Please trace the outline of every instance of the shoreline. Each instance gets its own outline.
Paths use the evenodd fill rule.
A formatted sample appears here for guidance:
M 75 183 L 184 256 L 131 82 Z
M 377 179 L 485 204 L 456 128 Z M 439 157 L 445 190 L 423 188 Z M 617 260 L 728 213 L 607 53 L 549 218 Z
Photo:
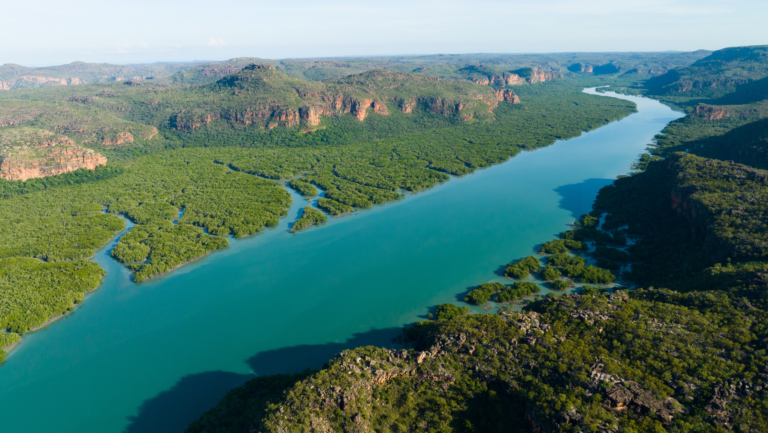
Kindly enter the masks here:
M 159 277 L 164 277 L 168 274 L 180 268 L 193 263 L 194 262 L 200 260 L 213 253 L 227 249 L 229 246 L 228 244 L 227 246 L 213 250 L 207 252 L 199 256 L 180 263 L 175 266 L 174 267 L 162 272 L 148 277 L 144 279 L 136 282 L 133 278 L 134 272 L 131 273 L 131 281 L 135 284 L 143 284 L 146 282 L 150 282 L 155 279 Z M 118 261 L 120 265 L 124 266 L 126 265 Z
M 0 348 L 8 355 L 23 342 L 27 334 L 36 332 L 41 330 L 72 313 L 74 313 L 78 305 L 83 305 L 88 296 L 99 290 L 103 286 L 106 275 L 106 270 L 105 274 L 100 283 L 93 289 L 82 292 L 84 295 L 83 301 L 78 303 L 74 303 L 69 307 L 73 309 L 62 314 L 59 314 L 48 319 L 45 322 L 26 331 L 24 335 L 20 335 L 19 340 L 7 346 Z M 129 220 L 123 216 L 118 214 L 111 214 L 119 217 L 126 222 L 126 226 L 122 229 L 115 232 L 114 236 L 107 241 L 104 245 L 94 250 L 94 252 L 89 258 L 79 259 L 67 260 L 65 261 L 84 260 L 92 260 L 113 242 L 118 241 L 120 237 L 132 228 L 128 226 Z M 103 212 L 108 214 L 108 212 Z
M 59 314 L 48 319 L 43 323 L 27 330 L 18 340 L 10 345 L 0 348 L 8 354 L 13 350 L 23 343 L 27 335 L 40 331 L 63 318 L 64 318 L 75 312 L 78 307 L 83 305 L 88 296 L 99 290 L 103 284 L 103 280 L 98 286 L 90 290 L 83 292 L 84 298 L 82 302 L 72 304 L 69 308 L 73 309 L 65 313 Z

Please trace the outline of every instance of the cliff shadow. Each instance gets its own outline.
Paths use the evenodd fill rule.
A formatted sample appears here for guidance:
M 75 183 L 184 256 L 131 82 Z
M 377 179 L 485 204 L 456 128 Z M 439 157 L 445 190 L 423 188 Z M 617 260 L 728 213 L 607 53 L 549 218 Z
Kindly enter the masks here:
M 595 179 L 588 179 L 580 183 L 565 185 L 556 188 L 553 190 L 561 196 L 559 207 L 570 212 L 574 219 L 578 219 L 582 215 L 588 213 L 592 210 L 592 205 L 600 189 L 613 183 L 614 179 Z
M 217 404 L 229 390 L 242 385 L 255 377 L 285 373 L 298 373 L 308 368 L 315 369 L 321 368 L 339 352 L 348 349 L 368 345 L 391 348 L 400 347 L 392 340 L 401 334 L 402 328 L 386 328 L 355 334 L 345 342 L 285 347 L 260 352 L 246 360 L 255 374 L 240 374 L 222 371 L 212 371 L 193 374 L 181 378 L 173 387 L 143 402 L 136 416 L 129 418 L 129 424 L 122 433 L 166 433 L 183 432 L 188 425 Z
M 240 386 L 256 376 L 220 371 L 213 371 L 185 376 L 181 379 L 171 388 L 144 402 L 139 409 L 138 415 L 129 418 L 130 424 L 125 428 L 124 433 L 160 433 L 183 432 L 186 427 L 203 413 L 216 405 L 223 396 L 231 389 Z

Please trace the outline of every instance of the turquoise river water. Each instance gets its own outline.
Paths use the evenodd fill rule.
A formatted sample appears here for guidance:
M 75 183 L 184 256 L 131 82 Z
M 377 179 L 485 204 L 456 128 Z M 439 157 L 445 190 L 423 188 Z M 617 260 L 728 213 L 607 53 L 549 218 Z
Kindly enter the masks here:
M 435 305 L 460 300 L 469 287 L 501 278 L 497 271 L 506 263 L 532 253 L 536 245 L 551 239 L 581 214 L 589 211 L 598 189 L 630 170 L 630 165 L 667 123 L 683 115 L 654 100 L 609 94 L 636 102 L 639 112 L 581 136 L 536 151 L 525 152 L 503 163 L 409 196 L 399 201 L 336 219 L 294 235 L 287 230 L 307 201 L 293 193 L 294 205 L 278 227 L 244 240 L 231 240 L 231 246 L 156 280 L 138 285 L 129 281 L 129 272 L 108 256 L 115 241 L 97 254 L 96 260 L 108 273 L 102 286 L 71 314 L 40 331 L 28 335 L 0 369 L 0 433 L 181 432 L 187 424 L 216 403 L 226 391 L 257 375 L 299 371 L 307 367 L 317 368 L 343 348 L 364 345 L 387 345 L 403 325 L 422 319 Z

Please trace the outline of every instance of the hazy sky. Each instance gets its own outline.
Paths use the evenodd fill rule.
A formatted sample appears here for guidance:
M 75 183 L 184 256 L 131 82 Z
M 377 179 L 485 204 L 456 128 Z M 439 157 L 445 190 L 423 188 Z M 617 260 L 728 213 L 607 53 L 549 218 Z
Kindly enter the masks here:
M 5 1 L 0 19 L 0 62 L 37 66 L 67 63 L 76 60 L 125 64 L 164 61 L 217 60 L 246 56 L 273 58 L 406 54 L 460 53 L 526 53 L 588 51 L 648 51 L 717 49 L 729 46 L 768 44 L 768 0 L 570 0 L 453 1 L 392 0 L 376 2 L 336 0 L 327 1 L 161 0 L 136 0 L 129 2 L 112 2 L 101 0 L 38 0 L 32 3 Z

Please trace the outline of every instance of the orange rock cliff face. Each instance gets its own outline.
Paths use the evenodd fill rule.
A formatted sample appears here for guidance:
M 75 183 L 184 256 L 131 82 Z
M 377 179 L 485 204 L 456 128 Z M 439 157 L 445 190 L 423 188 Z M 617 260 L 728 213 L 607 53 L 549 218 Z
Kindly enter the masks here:
M 106 165 L 107 159 L 102 155 L 91 150 L 76 145 L 67 137 L 40 130 L 36 130 L 29 128 L 19 128 L 0 132 L 0 179 L 13 181 L 50 176 L 73 171 L 83 168 L 92 170 L 101 165 Z
M 694 111 L 694 115 L 700 118 L 708 120 L 717 120 L 729 117 L 728 116 L 728 113 L 725 109 L 718 107 L 703 105 L 701 104 L 696 106 Z
M 395 106 L 405 114 L 411 113 L 418 107 L 436 114 L 459 117 L 465 120 L 471 119 L 476 114 L 470 114 L 469 110 L 476 109 L 484 104 L 491 113 L 500 102 L 519 103 L 519 98 L 511 91 L 489 91 L 485 89 L 472 89 L 466 95 L 449 98 L 415 95 L 402 97 L 391 95 L 387 91 L 398 86 L 398 80 L 416 80 L 427 84 L 440 82 L 440 78 L 425 76 L 416 76 L 388 71 L 375 71 L 364 78 L 351 77 L 349 82 L 332 84 L 325 89 L 314 86 L 298 86 L 294 88 L 299 100 L 289 104 L 278 100 L 255 101 L 249 105 L 235 105 L 210 111 L 202 109 L 182 110 L 171 117 L 171 124 L 176 130 L 191 131 L 217 121 L 243 125 L 256 125 L 268 129 L 301 126 L 311 129 L 320 125 L 322 116 L 333 117 L 350 114 L 362 122 L 371 114 L 388 115 Z M 247 91 L 248 82 L 255 80 L 281 80 L 274 67 L 267 65 L 250 65 L 237 74 L 223 80 L 223 85 L 232 86 L 234 96 Z M 529 78 L 534 81 L 551 79 L 547 74 L 539 74 Z
M 496 93 L 497 98 L 501 101 L 514 104 L 519 104 L 520 100 L 518 96 L 512 91 L 507 89 L 499 89 Z

